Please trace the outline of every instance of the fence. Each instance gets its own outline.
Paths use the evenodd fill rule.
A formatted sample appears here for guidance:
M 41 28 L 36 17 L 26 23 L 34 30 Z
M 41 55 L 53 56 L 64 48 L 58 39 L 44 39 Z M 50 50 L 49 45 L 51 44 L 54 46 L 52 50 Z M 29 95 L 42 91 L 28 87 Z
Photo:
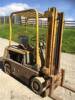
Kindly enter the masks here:
M 12 19 L 13 23 L 16 24 L 21 24 L 26 25 L 26 21 L 25 17 L 20 16 L 22 17 L 18 16 L 14 16 Z M 75 21 L 69 21 L 68 20 L 64 21 L 65 26 L 64 24 L 65 28 L 75 28 Z M 3 24 L 9 24 L 9 16 L 1 16 L 0 19 L 0 23 Z M 46 26 L 47 28 L 47 19 L 45 18 L 39 18 L 39 24 L 42 28 L 42 26 Z M 36 22 L 35 19 L 29 19 L 27 23 L 27 24 L 32 25 L 34 26 Z
M 66 21 L 64 22 L 65 24 L 65 28 L 75 28 L 75 21 Z

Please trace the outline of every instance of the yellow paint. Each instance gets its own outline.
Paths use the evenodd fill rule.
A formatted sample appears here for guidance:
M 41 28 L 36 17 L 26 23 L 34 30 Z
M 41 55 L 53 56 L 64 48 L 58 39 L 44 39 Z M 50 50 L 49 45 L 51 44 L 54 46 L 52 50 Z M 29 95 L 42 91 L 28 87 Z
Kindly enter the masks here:
M 11 47 L 9 47 L 8 50 L 13 51 L 17 53 L 23 54 L 30 53 L 29 51 L 25 50 L 18 49 Z
M 11 14 L 11 16 L 9 17 L 9 23 L 10 23 L 9 46 L 11 45 L 11 40 L 12 40 L 12 17 L 15 13 L 16 15 L 21 14 L 21 16 L 24 15 L 26 17 L 26 16 L 29 16 L 30 19 L 32 17 L 32 18 L 35 17 L 36 20 L 36 65 L 37 65 L 37 69 L 38 69 L 38 65 L 41 65 L 41 61 L 40 61 L 40 55 L 39 55 L 39 23 L 38 23 L 38 20 L 39 20 L 39 14 L 40 16 L 42 15 L 40 13 L 38 13 L 38 11 L 33 9 L 30 10 L 26 10 L 21 12 L 15 12 Z M 19 52 L 15 50 L 15 52 Z M 29 12 L 27 13 L 27 11 Z M 27 14 L 30 13 L 30 14 Z M 32 15 L 33 14 L 33 16 Z M 25 13 L 26 13 L 26 14 Z M 32 13 L 32 14 L 31 13 Z M 30 14 L 31 14 L 31 15 Z M 31 16 L 31 17 L 30 17 Z
M 39 19 L 39 16 L 37 10 L 36 13 L 36 60 L 37 70 L 38 68 L 38 64 L 40 67 L 41 64 L 39 52 L 39 21 L 38 23 Z
M 12 19 L 10 15 L 9 18 L 9 22 L 10 28 L 9 39 L 9 45 L 11 45 L 12 33 Z

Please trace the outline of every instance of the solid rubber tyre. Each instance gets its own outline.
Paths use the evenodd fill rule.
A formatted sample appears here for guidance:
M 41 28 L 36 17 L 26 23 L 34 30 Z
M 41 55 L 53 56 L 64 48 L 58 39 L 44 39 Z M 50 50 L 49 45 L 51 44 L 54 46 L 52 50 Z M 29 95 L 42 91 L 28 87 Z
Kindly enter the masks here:
M 35 93 L 40 95 L 43 91 L 43 85 L 44 79 L 39 77 L 34 77 L 31 82 L 31 88 Z

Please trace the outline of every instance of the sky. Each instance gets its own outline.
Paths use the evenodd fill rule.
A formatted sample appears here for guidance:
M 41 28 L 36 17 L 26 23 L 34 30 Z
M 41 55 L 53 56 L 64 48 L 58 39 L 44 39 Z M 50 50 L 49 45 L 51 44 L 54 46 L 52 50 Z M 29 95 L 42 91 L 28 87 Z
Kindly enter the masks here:
M 0 16 L 3 16 L 10 15 L 10 13 L 14 11 L 18 11 L 26 9 L 35 8 L 39 11 L 42 12 L 46 11 L 47 9 L 52 7 L 56 7 L 58 11 L 63 12 L 64 12 L 65 18 L 67 20 L 75 20 L 75 0 L 0 0 Z

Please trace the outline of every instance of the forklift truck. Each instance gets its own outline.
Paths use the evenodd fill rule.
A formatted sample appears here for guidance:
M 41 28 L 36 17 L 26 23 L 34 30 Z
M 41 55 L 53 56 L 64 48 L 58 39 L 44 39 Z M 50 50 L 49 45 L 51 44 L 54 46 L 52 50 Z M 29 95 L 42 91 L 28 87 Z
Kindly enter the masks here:
M 11 13 L 11 15 L 9 17 L 10 27 L 9 42 L 9 46 L 5 48 L 3 60 L 4 66 L 4 70 L 7 74 L 16 76 L 18 78 L 25 82 L 25 84 L 26 84 L 31 87 L 32 90 L 37 94 L 44 96 L 51 96 L 53 92 L 54 88 L 55 90 L 58 85 L 62 86 L 64 77 L 64 71 L 62 68 L 61 70 L 59 69 L 60 63 L 60 55 L 61 51 L 62 37 L 63 29 L 64 23 L 63 25 L 64 17 L 63 13 L 61 13 L 57 12 L 56 8 L 50 8 L 42 14 L 40 13 L 36 10 L 32 9 L 16 12 Z M 24 16 L 24 17 L 29 19 L 31 18 L 35 18 L 36 20 L 36 47 L 31 47 L 28 42 L 28 38 L 26 36 L 22 36 L 20 39 L 24 40 L 19 43 L 21 44 L 16 45 L 12 45 L 11 41 L 12 39 L 12 18 L 14 15 L 19 16 Z M 45 47 L 44 43 L 40 43 L 39 40 L 39 21 L 38 23 L 39 18 L 47 18 L 48 20 L 48 30 L 46 42 L 46 49 L 45 51 Z

